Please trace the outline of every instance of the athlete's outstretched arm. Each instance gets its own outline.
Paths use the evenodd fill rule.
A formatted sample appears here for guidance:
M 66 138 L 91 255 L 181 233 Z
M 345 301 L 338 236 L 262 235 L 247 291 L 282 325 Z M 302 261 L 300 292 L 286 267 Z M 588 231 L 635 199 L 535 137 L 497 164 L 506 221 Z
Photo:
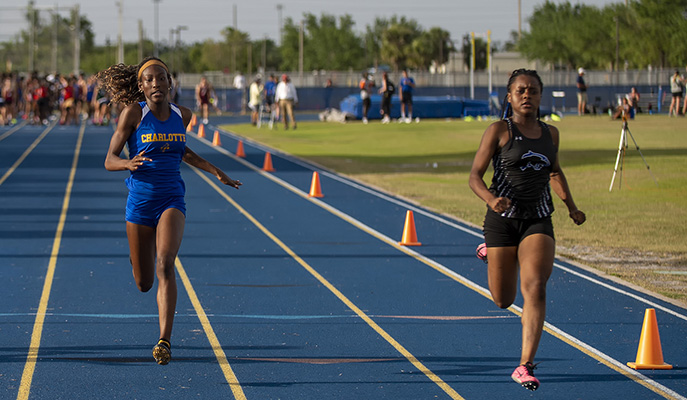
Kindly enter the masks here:
M 196 167 L 205 171 L 215 176 L 223 183 L 227 185 L 238 189 L 242 184 L 239 180 L 233 180 L 226 175 L 223 171 L 195 153 L 190 148 L 186 147 L 184 156 L 183 157 L 183 161 L 192 166 Z
M 188 164 L 203 170 L 215 176 L 223 183 L 227 185 L 238 189 L 243 184 L 239 181 L 230 179 L 223 171 L 195 153 L 187 146 L 182 160 Z M 183 107 L 179 107 L 182 113 L 182 120 L 185 127 L 190 123 L 193 113 L 189 108 L 181 106 Z

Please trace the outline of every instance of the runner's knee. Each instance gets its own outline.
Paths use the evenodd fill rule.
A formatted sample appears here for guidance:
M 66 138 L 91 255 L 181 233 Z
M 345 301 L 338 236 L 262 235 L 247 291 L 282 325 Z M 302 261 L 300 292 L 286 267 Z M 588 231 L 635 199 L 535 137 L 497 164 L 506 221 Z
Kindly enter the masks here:
M 137 279 L 136 282 L 139 291 L 144 292 L 144 293 L 150 291 L 153 285 L 153 280 L 144 279 Z
M 492 297 L 493 301 L 498 307 L 502 309 L 506 309 L 512 305 L 514 300 L 514 295 L 512 298 L 510 297 L 495 295 L 492 292 Z
M 175 272 L 174 265 L 175 257 L 158 256 L 157 261 L 156 271 L 158 276 L 158 279 L 163 280 L 170 280 L 175 278 Z
M 546 297 L 546 280 L 540 279 L 535 280 L 528 280 L 521 283 L 521 290 L 524 298 L 531 300 L 544 301 Z

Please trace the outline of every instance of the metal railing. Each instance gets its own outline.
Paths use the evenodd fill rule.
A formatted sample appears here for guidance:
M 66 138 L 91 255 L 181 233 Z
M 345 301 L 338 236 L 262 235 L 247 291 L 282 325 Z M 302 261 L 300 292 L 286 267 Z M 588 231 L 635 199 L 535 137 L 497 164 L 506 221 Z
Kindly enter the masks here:
M 668 85 L 670 76 L 677 70 L 683 71 L 679 68 L 649 68 L 641 70 L 607 71 L 586 71 L 584 78 L 588 86 L 615 86 L 619 87 Z M 301 74 L 296 71 L 276 71 L 272 73 L 279 78 L 284 73 L 288 74 L 296 87 L 323 87 L 329 78 L 333 81 L 334 86 L 343 87 L 356 87 L 361 78 L 362 71 L 314 71 Z M 452 72 L 440 74 L 434 74 L 424 71 L 411 71 L 410 75 L 414 78 L 418 87 L 463 87 L 471 85 L 469 72 Z M 203 74 L 217 88 L 232 88 L 234 75 L 216 71 L 211 71 L 201 74 L 180 74 L 182 88 L 195 87 Z M 578 75 L 576 71 L 559 70 L 555 71 L 538 70 L 545 87 L 550 88 L 568 86 L 574 86 Z M 497 89 L 505 88 L 511 71 L 498 71 L 492 73 L 492 86 Z M 485 71 L 479 71 L 474 73 L 474 86 L 479 87 L 487 87 L 489 83 L 489 73 Z M 400 73 L 389 72 L 390 78 L 393 82 L 398 82 L 400 78 Z M 381 82 L 381 72 L 372 74 L 377 82 Z M 247 84 L 254 78 L 256 74 L 246 77 Z

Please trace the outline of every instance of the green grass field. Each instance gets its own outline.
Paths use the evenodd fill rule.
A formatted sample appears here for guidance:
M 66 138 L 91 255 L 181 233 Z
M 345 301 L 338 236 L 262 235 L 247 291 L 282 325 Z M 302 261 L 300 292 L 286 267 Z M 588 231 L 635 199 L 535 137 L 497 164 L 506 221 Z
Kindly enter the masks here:
M 687 300 L 687 167 L 687 119 L 642 115 L 629 122 L 629 128 L 650 167 L 649 172 L 629 136 L 622 177 L 617 176 L 613 190 L 608 192 L 617 154 L 622 124 L 607 117 L 587 117 L 567 116 L 555 124 L 561 132 L 560 160 L 578 207 L 586 212 L 588 220 L 584 225 L 577 227 L 569 219 L 563 203 L 554 195 L 557 211 L 554 215 L 558 253 L 673 298 Z M 382 125 L 376 120 L 367 125 L 356 122 L 345 124 L 314 122 L 299 123 L 298 130 L 258 129 L 248 124 L 225 126 L 228 130 L 302 158 L 409 199 L 435 210 L 481 227 L 485 206 L 468 187 L 468 177 L 473 157 L 488 121 L 424 120 L 419 123 Z M 491 180 L 491 171 L 487 171 L 484 180 Z M 651 174 L 659 181 L 657 188 Z

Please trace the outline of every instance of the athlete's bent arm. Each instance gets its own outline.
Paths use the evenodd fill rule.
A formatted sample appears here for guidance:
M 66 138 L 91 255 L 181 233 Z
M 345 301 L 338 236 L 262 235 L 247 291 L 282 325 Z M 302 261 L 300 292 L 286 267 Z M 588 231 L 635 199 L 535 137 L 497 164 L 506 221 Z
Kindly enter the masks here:
M 132 133 L 136 130 L 141 118 L 141 107 L 137 104 L 133 104 L 124 108 L 121 113 L 117 127 L 111 139 L 107 155 L 104 163 L 105 167 L 108 171 L 120 171 L 127 170 L 134 171 L 145 162 L 152 161 L 150 158 L 144 156 L 142 152 L 129 159 L 120 158 L 120 155 L 123 150 L 125 144 Z
M 582 211 L 578 209 L 574 201 L 566 178 L 561 168 L 557 157 L 552 167 L 552 171 L 550 175 L 550 185 L 553 190 L 564 203 L 568 209 L 570 218 L 578 225 L 580 225 L 586 221 L 586 215 Z M 559 142 L 559 133 L 557 129 L 551 126 L 550 129 L 555 146 L 558 148 Z
M 493 211 L 500 213 L 505 212 L 511 205 L 510 199 L 503 197 L 496 198 L 489 190 L 483 179 L 485 173 L 493 156 L 498 148 L 503 145 L 502 140 L 502 132 L 505 127 L 505 122 L 500 121 L 490 125 L 485 132 L 475 156 L 472 166 L 469 178 L 469 186 L 477 196 L 484 200 Z
M 557 161 L 556 160 L 552 173 L 550 174 L 551 180 L 551 186 L 554 191 L 561 199 L 565 204 L 568 209 L 570 218 L 578 225 L 580 225 L 585 222 L 586 218 L 585 213 L 578 209 L 573 200 L 571 192 L 568 185 L 567 180 Z

